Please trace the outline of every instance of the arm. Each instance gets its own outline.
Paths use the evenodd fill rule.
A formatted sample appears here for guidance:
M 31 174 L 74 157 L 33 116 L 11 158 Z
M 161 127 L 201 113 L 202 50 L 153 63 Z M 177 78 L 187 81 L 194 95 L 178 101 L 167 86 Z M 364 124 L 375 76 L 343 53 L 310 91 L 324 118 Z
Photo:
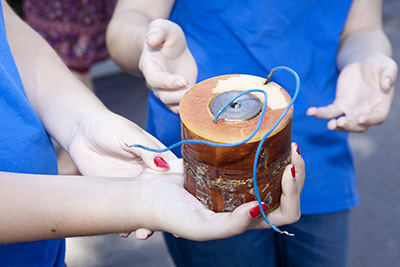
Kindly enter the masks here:
M 130 232 L 140 228 L 146 228 L 155 231 L 167 231 L 182 237 L 199 241 L 230 237 L 241 233 L 249 229 L 270 228 L 262 218 L 253 218 L 249 216 L 250 210 L 258 207 L 256 201 L 246 203 L 240 206 L 231 213 L 215 213 L 208 209 L 183 188 L 183 166 L 181 160 L 171 161 L 171 169 L 167 172 L 159 173 L 148 168 L 135 178 L 105 178 L 82 176 L 50 176 L 8 173 L 0 172 L 0 212 L 2 219 L 0 223 L 0 244 L 77 236 L 83 236 L 122 232 Z M 296 166 L 295 180 L 291 171 L 292 164 L 285 169 L 282 181 L 281 207 L 267 216 L 276 226 L 296 222 L 300 216 L 300 196 L 305 177 L 303 160 L 296 150 L 296 145 L 292 144 L 292 162 Z
M 77 129 L 78 124 L 85 112 L 94 112 L 104 108 L 101 102 L 96 98 L 75 78 L 53 50 L 39 35 L 18 17 L 4 1 L 2 1 L 3 8 L 8 41 L 22 80 L 29 101 L 45 126 L 47 130 L 65 149 L 70 138 Z
M 361 61 L 370 56 L 371 55 L 379 53 L 388 57 L 392 57 L 392 48 L 389 40 L 383 31 L 382 18 L 382 0 L 374 0 L 364 1 L 356 0 L 354 2 L 347 19 L 346 24 L 341 36 L 339 51 L 337 57 L 337 63 L 339 70 L 343 70 L 344 67 L 352 63 Z
M 143 161 L 149 167 L 160 170 L 166 170 L 155 165 L 154 158 L 158 156 L 164 156 L 166 160 L 175 158 L 171 154 L 167 155 L 156 154 L 136 149 L 128 149 L 125 144 L 139 143 L 156 149 L 164 146 L 136 125 L 121 117 L 109 111 L 93 93 L 89 90 L 72 74 L 45 40 L 19 18 L 4 1 L 2 1 L 8 41 L 22 79 L 27 96 L 31 104 L 49 133 L 71 156 L 82 173 L 88 175 L 103 175 L 113 172 L 114 176 L 126 176 L 137 175 L 143 168 Z
M 313 107 L 308 110 L 308 115 L 324 118 L 331 119 L 328 123 L 328 128 L 340 131 L 354 131 L 359 132 L 366 131 L 370 126 L 383 123 L 389 114 L 398 70 L 397 64 L 391 59 L 392 49 L 389 41 L 382 28 L 382 0 L 373 0 L 363 1 L 354 1 L 341 37 L 339 51 L 337 57 L 337 63 L 340 73 L 337 85 L 336 100 L 329 106 L 317 108 Z
M 139 1 L 119 0 L 111 21 L 107 30 L 106 41 L 111 56 L 126 72 L 136 75 L 144 75 L 148 86 L 159 99 L 173 112 L 178 113 L 180 100 L 188 88 L 196 83 L 197 77 L 197 66 L 192 55 L 187 46 L 185 37 L 181 28 L 176 24 L 166 19 L 169 15 L 174 1 L 144 1 Z
M 2 219 L 0 225 L 0 244 L 59 238 L 73 236 L 94 235 L 127 231 L 131 231 L 137 227 L 130 217 L 137 202 L 133 197 L 141 180 L 137 179 L 122 181 L 105 178 L 80 176 L 51 176 L 8 173 L 0 172 L 0 212 Z

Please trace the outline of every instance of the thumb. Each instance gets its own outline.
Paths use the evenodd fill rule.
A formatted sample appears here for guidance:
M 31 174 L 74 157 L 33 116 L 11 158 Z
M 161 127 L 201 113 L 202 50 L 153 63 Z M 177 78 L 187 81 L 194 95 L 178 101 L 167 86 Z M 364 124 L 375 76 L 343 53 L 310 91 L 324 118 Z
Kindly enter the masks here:
M 132 150 L 131 151 L 142 159 L 146 166 L 156 171 L 168 171 L 170 167 L 168 163 L 168 161 L 174 158 L 175 158 L 172 153 L 173 152 L 166 152 L 162 153 L 153 151 L 148 151 L 147 148 L 158 150 L 158 148 L 151 148 L 155 146 L 150 146 L 148 147 L 144 145 L 140 144 L 140 146 L 138 147 L 135 146 L 139 144 L 135 144 L 131 146 L 127 145 L 128 149 Z
M 398 67 L 394 60 L 393 60 L 389 58 L 388 61 L 385 61 L 382 67 L 382 69 L 380 73 L 380 84 L 381 88 L 385 91 L 389 91 L 394 85 L 397 78 L 398 72 Z
M 137 137 L 134 142 L 129 143 L 125 143 L 126 149 L 136 155 L 142 159 L 146 166 L 156 171 L 165 171 L 169 170 L 169 166 L 168 161 L 173 160 L 177 158 L 171 151 L 167 151 L 162 153 L 157 151 L 166 148 L 163 144 L 154 137 L 147 132 L 143 131 L 143 136 L 138 141 Z
M 151 22 L 148 26 L 146 36 L 146 40 L 148 45 L 153 48 L 160 47 L 164 44 L 167 38 L 171 31 L 171 24 L 168 20 L 162 19 L 156 19 Z
M 152 28 L 150 23 L 147 33 L 146 38 L 147 45 L 152 48 L 161 47 L 165 39 L 166 35 L 164 29 L 157 26 L 153 26 Z

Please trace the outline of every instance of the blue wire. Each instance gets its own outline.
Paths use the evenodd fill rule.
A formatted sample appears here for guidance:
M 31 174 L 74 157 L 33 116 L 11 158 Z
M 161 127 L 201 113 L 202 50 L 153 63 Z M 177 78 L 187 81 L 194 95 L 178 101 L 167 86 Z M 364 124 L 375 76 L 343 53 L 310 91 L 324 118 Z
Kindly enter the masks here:
M 251 89 L 242 92 L 237 95 L 233 98 L 217 112 L 214 120 L 215 122 L 218 120 L 218 116 L 234 101 L 241 96 L 248 93 L 255 92 L 259 92 L 264 94 L 265 99 L 262 110 L 260 114 L 260 118 L 254 130 L 250 136 L 243 140 L 233 143 L 226 144 L 222 143 L 216 143 L 208 141 L 191 139 L 192 140 L 183 140 L 176 143 L 164 149 L 154 149 L 146 147 L 141 145 L 135 144 L 134 147 L 141 148 L 153 152 L 165 152 L 183 144 L 191 143 L 202 144 L 217 147 L 232 147 L 241 145 L 245 143 L 251 139 L 258 131 L 261 126 L 264 115 L 266 111 L 267 103 L 267 94 L 264 90 L 256 89 Z
M 278 228 L 270 221 L 268 219 L 262 207 L 262 202 L 257 183 L 257 167 L 262 147 L 265 141 L 273 131 L 286 115 L 291 107 L 292 107 L 298 96 L 300 87 L 300 79 L 297 73 L 293 70 L 285 66 L 279 66 L 272 69 L 270 73 L 267 76 L 268 81 L 271 82 L 271 77 L 276 70 L 284 70 L 289 72 L 295 77 L 296 81 L 296 87 L 294 95 L 292 99 L 284 111 L 268 132 L 264 136 L 261 140 L 257 148 L 254 162 L 253 167 L 253 181 L 255 193 L 262 216 L 266 222 L 270 225 L 273 230 L 280 233 L 284 233 L 290 235 L 289 233 L 283 232 Z M 216 143 L 208 141 L 190 139 L 192 140 L 183 140 L 172 145 L 164 149 L 154 149 L 143 146 L 144 145 L 134 144 L 133 147 L 141 148 L 148 151 L 162 153 L 170 150 L 178 146 L 189 143 L 198 144 L 202 144 L 217 147 L 232 147 L 241 145 L 245 143 L 255 136 L 261 126 L 262 120 L 266 111 L 267 103 L 267 94 L 264 90 L 256 89 L 251 89 L 242 92 L 237 95 L 233 98 L 218 111 L 214 118 L 214 122 L 217 122 L 219 116 L 230 104 L 241 96 L 253 92 L 260 92 L 264 94 L 265 98 L 261 113 L 260 114 L 260 118 L 254 130 L 250 136 L 243 140 L 238 142 L 228 144 Z
M 281 121 L 287 113 L 296 100 L 298 96 L 300 87 L 300 79 L 297 73 L 293 70 L 287 67 L 283 66 L 279 66 L 272 69 L 269 75 L 267 76 L 268 80 L 272 80 L 270 78 L 276 70 L 284 70 L 289 72 L 295 76 L 296 82 L 296 87 L 294 95 L 291 101 L 278 119 L 271 128 L 264 136 L 260 141 L 256 152 L 255 159 L 253 167 L 253 180 L 254 188 L 259 207 L 260 207 L 261 214 L 265 221 L 271 226 L 273 230 L 280 233 L 284 233 L 289 235 L 293 235 L 286 232 L 283 232 L 278 228 L 270 221 L 268 219 L 262 207 L 262 202 L 257 183 L 257 169 L 258 161 L 261 151 L 263 145 L 265 141 L 271 133 L 277 126 Z

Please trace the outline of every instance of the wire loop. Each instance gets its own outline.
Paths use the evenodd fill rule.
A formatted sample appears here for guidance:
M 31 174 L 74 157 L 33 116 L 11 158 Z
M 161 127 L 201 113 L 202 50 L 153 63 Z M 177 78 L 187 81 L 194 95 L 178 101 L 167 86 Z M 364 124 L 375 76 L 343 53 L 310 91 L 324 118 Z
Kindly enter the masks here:
M 253 181 L 255 193 L 262 216 L 266 222 L 270 225 L 272 229 L 278 233 L 292 236 L 294 235 L 286 231 L 282 231 L 273 224 L 267 217 L 262 207 L 262 202 L 257 183 L 257 167 L 262 147 L 265 141 L 286 115 L 291 107 L 292 107 L 298 96 L 300 87 L 300 79 L 297 73 L 293 70 L 285 66 L 279 66 L 272 69 L 270 73 L 267 76 L 266 84 L 271 81 L 271 77 L 276 70 L 283 70 L 287 71 L 293 75 L 296 81 L 296 85 L 295 92 L 290 102 L 278 119 L 260 141 L 257 149 L 253 166 Z M 152 149 L 139 144 L 130 145 L 124 144 L 128 147 L 137 147 L 148 151 L 162 153 L 170 150 L 178 146 L 189 143 L 194 143 L 207 145 L 217 147 L 232 147 L 241 145 L 247 142 L 253 138 L 260 128 L 266 110 L 268 99 L 267 93 L 263 90 L 259 89 L 250 89 L 240 93 L 234 97 L 218 111 L 214 118 L 214 122 L 217 123 L 218 117 L 230 104 L 243 95 L 254 92 L 259 92 L 264 94 L 265 98 L 259 120 L 253 132 L 245 139 L 241 141 L 227 144 L 221 143 L 216 143 L 208 141 L 191 139 L 192 140 L 183 140 L 172 145 L 164 149 Z

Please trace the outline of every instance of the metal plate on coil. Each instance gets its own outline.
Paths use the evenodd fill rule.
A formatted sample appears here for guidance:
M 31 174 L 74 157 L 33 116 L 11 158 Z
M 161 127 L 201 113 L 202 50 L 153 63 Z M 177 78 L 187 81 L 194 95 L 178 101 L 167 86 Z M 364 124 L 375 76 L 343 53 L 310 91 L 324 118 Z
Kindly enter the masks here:
M 218 119 L 224 119 L 227 121 L 244 121 L 252 119 L 260 113 L 263 105 L 260 99 L 256 96 L 250 93 L 248 93 L 239 97 L 231 103 L 219 114 Z M 214 116 L 228 103 L 237 95 L 243 91 L 234 90 L 222 93 L 214 97 L 211 101 L 209 107 L 211 112 Z

